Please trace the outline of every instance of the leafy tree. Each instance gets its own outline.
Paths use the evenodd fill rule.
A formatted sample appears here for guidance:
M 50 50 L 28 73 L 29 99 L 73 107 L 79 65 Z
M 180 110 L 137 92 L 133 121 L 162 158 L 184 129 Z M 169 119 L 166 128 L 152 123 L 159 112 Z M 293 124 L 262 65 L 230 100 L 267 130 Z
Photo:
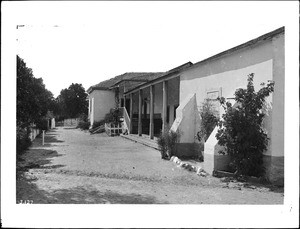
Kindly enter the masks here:
M 19 154 L 26 150 L 31 143 L 29 136 L 30 130 L 29 128 L 32 123 L 34 123 L 39 127 L 43 127 L 44 130 L 47 126 L 47 120 L 46 118 L 53 103 L 53 96 L 51 92 L 46 89 L 41 78 L 35 78 L 33 75 L 32 69 L 27 67 L 23 59 L 17 56 L 17 126 L 16 130 L 17 140 L 17 154 Z
M 53 101 L 53 96 L 51 92 L 46 89 L 44 84 L 42 78 L 35 78 L 33 75 L 32 69 L 27 67 L 23 59 L 17 56 L 17 125 L 23 127 L 27 127 L 32 123 L 36 123 L 40 121 L 46 115 L 50 108 L 49 106 Z
M 82 114 L 87 114 L 88 110 L 88 107 L 87 94 L 85 90 L 81 84 L 73 83 L 68 88 L 61 90 L 61 92 L 57 99 L 58 106 L 57 107 L 57 111 L 60 115 L 65 117 L 68 118 L 74 118 L 78 117 Z
M 235 93 L 236 106 L 232 106 L 231 102 L 226 102 L 223 97 L 219 99 L 222 105 L 225 110 L 225 114 L 222 115 L 223 120 L 219 121 L 219 129 L 216 135 L 219 145 L 224 146 L 227 152 L 231 157 L 231 167 L 236 171 L 236 175 L 245 175 L 256 176 L 258 177 L 264 175 L 263 158 L 263 152 L 267 149 L 268 141 L 267 135 L 261 126 L 265 115 L 262 111 L 265 103 L 265 99 L 274 91 L 274 81 L 269 81 L 268 85 L 261 84 L 263 87 L 256 93 L 254 89 L 253 82 L 254 74 L 252 73 L 248 75 L 248 83 L 246 89 L 238 89 Z
M 200 142 L 206 142 L 206 141 L 218 123 L 219 119 L 216 114 L 216 112 L 213 105 L 209 99 L 206 99 L 202 104 L 200 112 L 201 120 L 200 131 L 197 133 L 197 137 Z

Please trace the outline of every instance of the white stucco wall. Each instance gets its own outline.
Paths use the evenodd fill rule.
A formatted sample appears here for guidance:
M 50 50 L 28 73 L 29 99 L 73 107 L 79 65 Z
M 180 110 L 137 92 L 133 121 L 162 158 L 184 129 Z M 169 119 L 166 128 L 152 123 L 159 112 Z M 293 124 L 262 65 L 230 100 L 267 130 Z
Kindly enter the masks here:
M 254 72 L 254 85 L 256 91 L 260 89 L 260 83 L 270 80 L 275 80 L 275 92 L 267 99 L 269 107 L 273 109 L 266 115 L 265 125 L 268 135 L 271 139 L 269 149 L 265 155 L 279 156 L 283 156 L 284 148 L 283 139 L 284 141 L 284 119 L 283 115 L 284 109 L 284 37 L 280 36 L 272 40 L 268 40 L 253 46 L 242 49 L 213 60 L 197 64 L 185 71 L 181 73 L 180 80 L 180 104 L 190 93 L 196 93 L 196 98 L 198 110 L 202 103 L 207 96 L 208 91 L 215 91 L 219 90 L 221 95 L 226 98 L 232 97 L 236 89 L 241 87 L 245 88 L 247 83 L 247 75 Z
M 89 95 L 89 119 L 91 123 L 92 126 L 94 121 L 95 122 L 96 122 L 104 119 L 106 114 L 110 112 L 110 108 L 111 109 L 115 107 L 115 94 L 113 91 L 105 90 L 93 90 Z

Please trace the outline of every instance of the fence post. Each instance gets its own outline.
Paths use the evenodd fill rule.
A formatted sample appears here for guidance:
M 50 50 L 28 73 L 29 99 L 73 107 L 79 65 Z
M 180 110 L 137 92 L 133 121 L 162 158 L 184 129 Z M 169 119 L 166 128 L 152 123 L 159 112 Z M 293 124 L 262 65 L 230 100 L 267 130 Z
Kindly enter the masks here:
M 44 136 L 45 130 L 41 130 L 43 131 L 42 138 L 42 145 L 44 145 Z

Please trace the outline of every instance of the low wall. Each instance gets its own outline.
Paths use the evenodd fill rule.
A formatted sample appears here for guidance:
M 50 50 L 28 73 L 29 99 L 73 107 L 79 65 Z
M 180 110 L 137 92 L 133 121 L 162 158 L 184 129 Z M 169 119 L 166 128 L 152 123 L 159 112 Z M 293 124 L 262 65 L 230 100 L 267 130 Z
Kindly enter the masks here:
M 41 132 L 40 129 L 34 128 L 30 128 L 30 132 L 29 137 L 32 142 Z

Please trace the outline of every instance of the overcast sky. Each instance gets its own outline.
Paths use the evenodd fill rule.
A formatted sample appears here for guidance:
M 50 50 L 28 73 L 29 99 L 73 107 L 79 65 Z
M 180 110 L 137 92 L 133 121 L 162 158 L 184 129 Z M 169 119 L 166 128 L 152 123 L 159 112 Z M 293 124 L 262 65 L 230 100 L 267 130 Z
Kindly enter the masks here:
M 148 72 L 165 71 L 189 61 L 194 63 L 285 25 L 285 15 L 282 8 L 288 5 L 281 2 L 165 2 L 51 2 L 43 3 L 23 2 L 16 7 L 17 23 L 24 26 L 16 29 L 17 43 L 17 53 L 33 70 L 35 77 L 42 77 L 47 88 L 57 97 L 61 89 L 68 87 L 72 83 L 82 83 L 85 89 L 104 80 L 126 72 Z

